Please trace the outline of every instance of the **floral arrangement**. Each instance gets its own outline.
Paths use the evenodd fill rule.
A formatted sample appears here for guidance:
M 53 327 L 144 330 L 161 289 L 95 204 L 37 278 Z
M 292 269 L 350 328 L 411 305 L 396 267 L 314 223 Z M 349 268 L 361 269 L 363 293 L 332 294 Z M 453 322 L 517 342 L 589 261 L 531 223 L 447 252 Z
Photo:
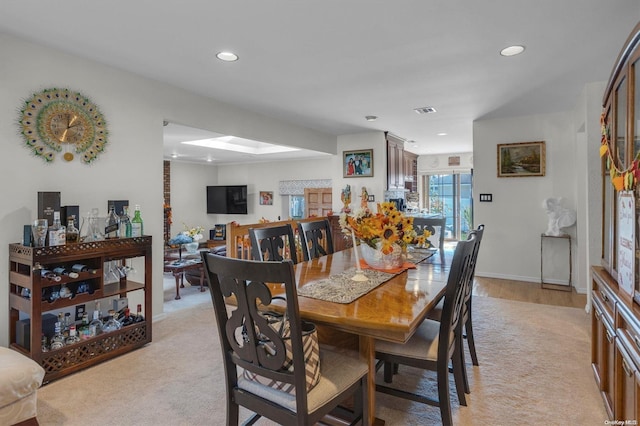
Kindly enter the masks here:
M 359 209 L 351 216 L 344 213 L 340 216 L 340 224 L 344 233 L 350 235 L 353 230 L 354 236 L 372 248 L 377 249 L 379 244 L 382 253 L 389 254 L 393 252 L 394 244 L 404 247 L 408 244 L 424 245 L 431 232 L 427 231 L 422 235 L 418 235 L 413 227 L 413 217 L 407 217 L 397 209 L 395 203 L 391 202 L 377 203 L 377 212 L 373 213 L 369 208 Z
M 199 226 L 190 228 L 185 224 L 183 222 L 184 231 L 180 233 L 173 238 L 168 241 L 169 245 L 176 245 L 189 243 L 193 242 L 197 242 L 203 238 L 202 233 L 205 229 Z

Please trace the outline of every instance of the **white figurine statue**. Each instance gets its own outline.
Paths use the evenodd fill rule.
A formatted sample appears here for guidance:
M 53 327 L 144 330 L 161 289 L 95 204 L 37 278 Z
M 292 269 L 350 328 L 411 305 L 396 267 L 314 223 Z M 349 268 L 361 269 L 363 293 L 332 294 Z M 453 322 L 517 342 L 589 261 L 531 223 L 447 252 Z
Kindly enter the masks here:
M 576 211 L 562 207 L 561 202 L 562 198 L 548 198 L 543 201 L 543 208 L 545 208 L 548 216 L 548 228 L 544 235 L 553 236 L 561 236 L 560 228 L 565 228 L 574 225 L 576 221 Z

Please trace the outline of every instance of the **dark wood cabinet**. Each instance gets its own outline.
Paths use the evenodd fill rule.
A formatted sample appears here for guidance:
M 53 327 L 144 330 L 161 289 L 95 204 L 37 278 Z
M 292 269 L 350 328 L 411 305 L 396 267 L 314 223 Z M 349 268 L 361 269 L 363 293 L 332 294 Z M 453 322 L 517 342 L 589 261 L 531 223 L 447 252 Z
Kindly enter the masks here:
M 50 247 L 29 247 L 18 244 L 9 244 L 9 318 L 10 346 L 39 363 L 45 370 L 45 382 L 56 379 L 95 364 L 125 353 L 149 343 L 152 337 L 152 257 L 152 236 L 133 238 L 122 238 Z M 143 321 L 123 327 L 119 330 L 101 334 L 58 349 L 42 351 L 43 315 L 54 316 L 61 311 L 101 299 L 126 297 L 129 292 L 144 292 L 136 295 L 136 299 L 143 299 Z M 134 258 L 144 258 L 143 282 L 137 282 L 124 277 L 114 282 L 105 278 L 105 266 L 115 262 L 124 267 Z M 83 264 L 88 267 L 86 271 L 78 272 L 78 276 L 60 275 L 58 282 L 42 277 L 41 269 L 51 270 L 61 266 L 69 269 L 75 264 Z M 61 291 L 62 285 L 71 292 L 72 297 L 45 297 L 49 294 Z
M 334 250 L 334 252 L 340 251 L 349 248 L 353 247 L 353 243 L 351 238 L 347 235 L 343 233 L 339 223 L 340 215 L 332 215 L 327 217 L 329 221 L 330 225 L 331 232 Z

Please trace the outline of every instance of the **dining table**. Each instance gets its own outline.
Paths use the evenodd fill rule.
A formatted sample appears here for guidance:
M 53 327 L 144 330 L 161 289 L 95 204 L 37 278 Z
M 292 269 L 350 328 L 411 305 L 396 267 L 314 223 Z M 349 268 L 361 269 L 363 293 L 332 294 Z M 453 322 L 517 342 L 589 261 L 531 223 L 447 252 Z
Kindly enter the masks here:
M 375 389 L 376 364 L 375 351 L 375 339 L 406 343 L 429 313 L 444 296 L 449 269 L 447 265 L 431 262 L 432 251 L 426 256 L 410 256 L 401 269 L 389 273 L 370 271 L 363 262 L 359 269 L 353 247 L 294 265 L 297 288 L 300 317 L 313 322 L 318 326 L 321 344 L 329 344 L 339 348 L 346 346 L 358 350 L 361 358 L 367 361 L 369 369 L 368 392 L 368 411 L 371 424 L 384 424 L 384 420 L 376 418 Z M 375 283 L 350 280 L 358 269 L 375 278 Z M 269 284 L 273 295 L 282 295 L 284 289 L 281 284 Z M 271 307 L 283 311 L 286 304 L 281 300 L 273 300 Z M 365 294 L 358 295 L 358 289 L 365 286 Z M 347 294 L 343 298 L 341 292 Z

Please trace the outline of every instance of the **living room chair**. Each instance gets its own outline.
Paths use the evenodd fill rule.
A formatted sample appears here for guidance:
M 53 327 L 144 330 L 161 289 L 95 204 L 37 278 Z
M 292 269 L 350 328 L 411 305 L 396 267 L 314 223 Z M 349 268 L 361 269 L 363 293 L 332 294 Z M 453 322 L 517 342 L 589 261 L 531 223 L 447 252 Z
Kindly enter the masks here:
M 452 363 L 458 398 L 461 405 L 467 405 L 463 385 L 461 358 L 458 353 L 461 347 L 456 341 L 461 338 L 461 326 L 466 288 L 469 282 L 469 276 L 472 272 L 472 258 L 477 239 L 473 236 L 468 240 L 459 242 L 455 250 L 446 287 L 441 322 L 425 319 L 411 338 L 404 344 L 378 340 L 375 345 L 375 351 L 378 364 L 384 365 L 384 380 L 388 383 L 392 382 L 394 366 L 398 364 L 410 366 L 436 372 L 438 393 L 438 398 L 419 394 L 380 384 L 376 384 L 376 391 L 422 403 L 439 407 L 443 425 L 452 425 L 452 415 L 449 388 L 449 362 Z
M 436 218 L 427 218 L 415 217 L 413 221 L 413 227 L 420 236 L 426 228 L 428 230 L 432 233 L 429 241 L 435 246 L 437 246 L 440 257 L 441 264 L 445 263 L 444 239 L 445 235 L 446 221 L 446 217 Z
M 292 261 L 270 262 L 235 259 L 203 252 L 202 257 L 205 264 L 210 285 L 220 343 L 223 354 L 227 403 L 227 425 L 237 425 L 239 420 L 239 406 L 245 407 L 256 414 L 244 424 L 252 424 L 263 416 L 281 425 L 312 425 L 328 414 L 350 414 L 350 424 L 368 424 L 367 383 L 369 366 L 356 355 L 352 356 L 320 348 L 320 380 L 314 387 L 307 391 L 302 324 L 299 311 L 295 277 Z M 267 321 L 265 316 L 257 307 L 270 305 L 273 297 L 265 282 L 284 285 L 286 300 L 286 315 L 291 333 L 284 339 Z M 246 378 L 241 369 L 267 379 L 293 385 L 295 389 L 294 395 Z M 343 409 L 338 405 L 346 400 L 352 403 L 353 410 Z M 235 297 L 235 306 L 227 306 L 224 298 Z M 288 366 L 286 354 L 292 358 L 293 372 Z M 285 349 L 285 340 L 290 338 L 289 348 Z M 269 342 L 265 343 L 264 336 L 268 336 Z
M 298 233 L 300 238 L 304 260 L 307 261 L 313 258 L 321 257 L 334 252 L 330 225 L 327 219 L 308 222 L 298 222 Z
M 294 264 L 298 262 L 293 228 L 288 224 L 284 225 L 262 228 L 253 228 L 249 229 L 249 233 L 251 244 L 252 256 L 254 260 L 267 261 L 281 261 L 285 259 L 291 259 Z

